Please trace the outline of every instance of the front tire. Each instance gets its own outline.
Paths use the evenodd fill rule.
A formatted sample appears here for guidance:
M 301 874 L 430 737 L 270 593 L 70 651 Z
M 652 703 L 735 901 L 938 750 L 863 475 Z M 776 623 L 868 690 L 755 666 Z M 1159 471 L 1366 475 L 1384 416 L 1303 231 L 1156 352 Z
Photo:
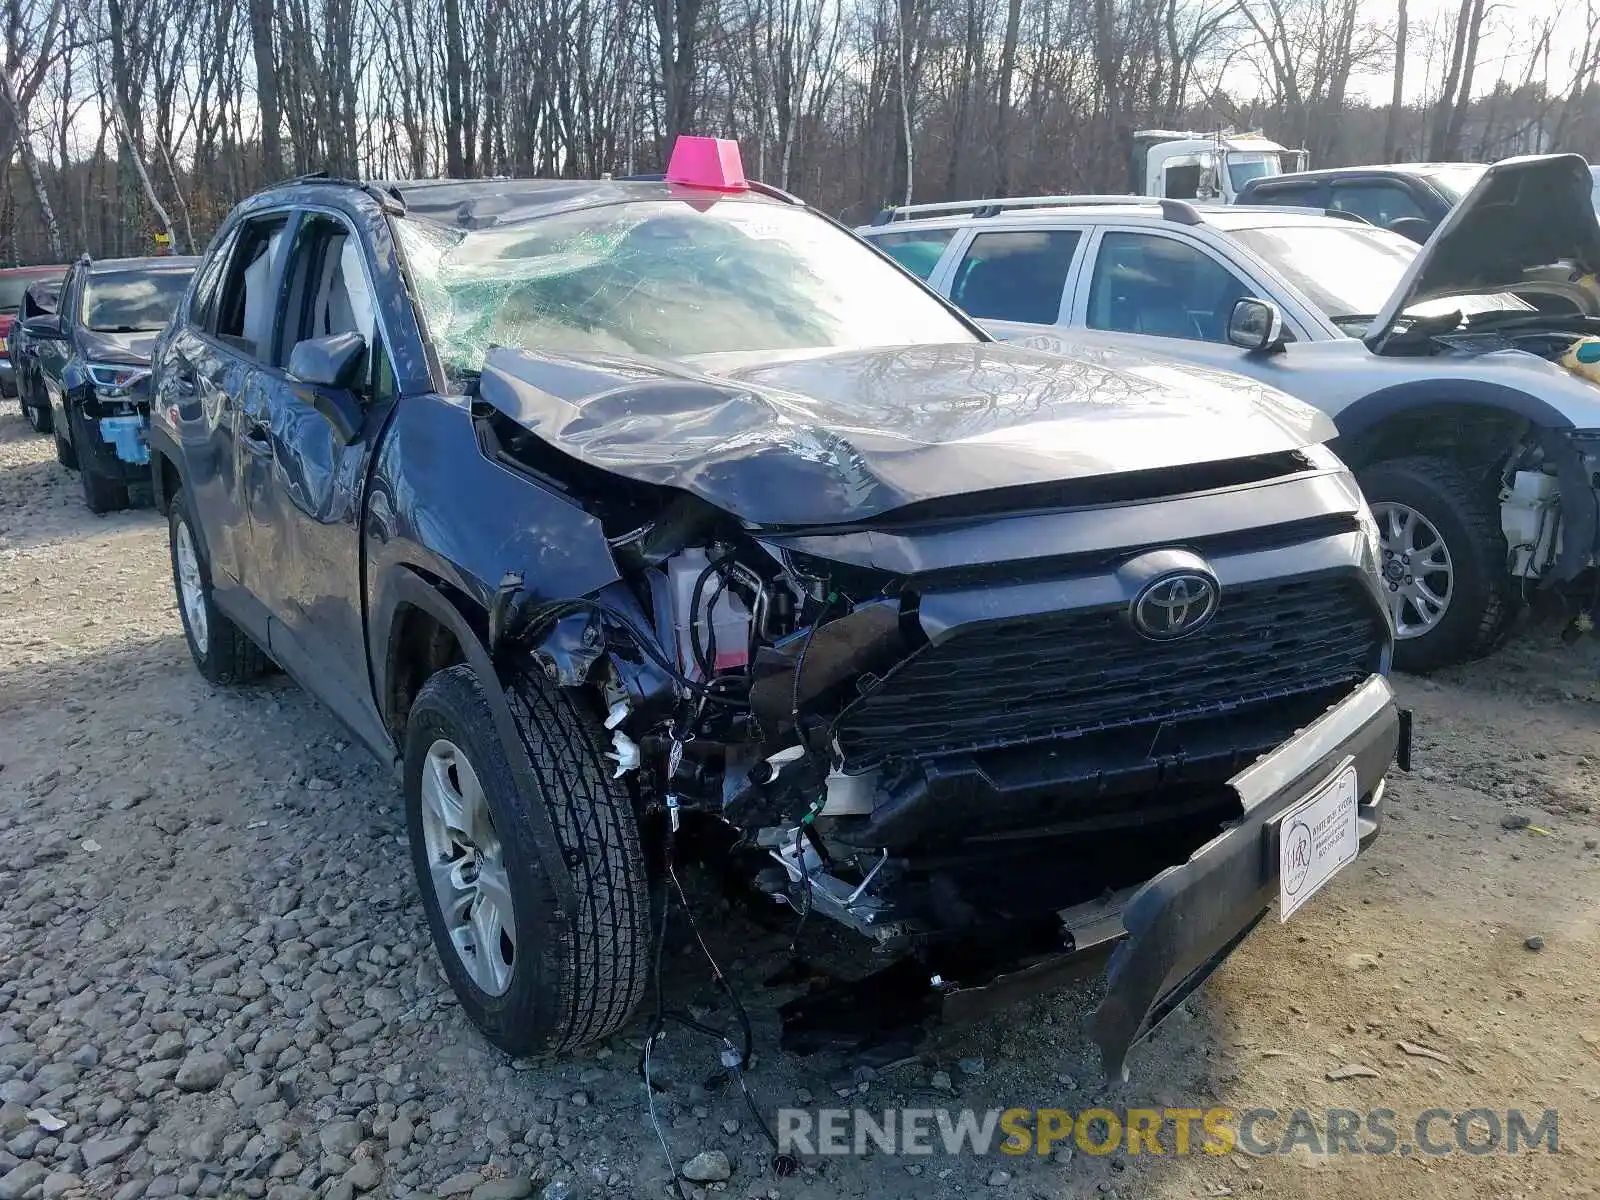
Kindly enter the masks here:
M 184 489 L 178 489 L 169 502 L 169 541 L 175 590 L 185 639 L 198 670 L 207 681 L 220 686 L 248 682 L 264 674 L 270 665 L 264 652 L 215 605 L 209 566 L 200 547 Z
M 126 485 L 118 481 L 106 478 L 87 466 L 80 470 L 80 480 L 86 505 L 93 514 L 104 514 L 124 509 L 129 506 L 129 493 Z
M 1395 667 L 1408 672 L 1424 672 L 1476 658 L 1491 651 L 1511 622 L 1518 600 L 1507 566 L 1507 547 L 1492 493 L 1451 460 L 1419 455 L 1378 463 L 1358 473 L 1359 484 L 1377 520 L 1382 546 L 1380 567 L 1396 630 Z
M 467 1015 L 490 1042 L 514 1057 L 556 1054 L 612 1033 L 626 1022 L 642 998 L 648 981 L 649 894 L 630 793 L 607 772 L 597 723 L 564 692 L 535 674 L 519 678 L 506 694 L 520 737 L 509 747 L 498 737 L 484 684 L 470 666 L 460 665 L 433 675 L 417 695 L 407 718 L 403 779 L 413 863 L 433 939 L 450 982 Z M 577 905 L 572 911 L 558 911 L 559 892 L 545 865 L 549 853 L 566 864 Z M 517 788 L 510 755 L 519 755 L 537 783 L 536 795 L 524 794 Z M 557 846 L 540 845 L 541 832 L 552 826 Z M 537 819 L 531 805 L 543 805 L 545 820 Z
M 79 464 L 75 447 L 64 439 L 59 429 L 55 429 L 52 414 L 51 425 L 54 436 L 54 442 L 56 458 L 60 465 L 70 470 L 78 470 Z

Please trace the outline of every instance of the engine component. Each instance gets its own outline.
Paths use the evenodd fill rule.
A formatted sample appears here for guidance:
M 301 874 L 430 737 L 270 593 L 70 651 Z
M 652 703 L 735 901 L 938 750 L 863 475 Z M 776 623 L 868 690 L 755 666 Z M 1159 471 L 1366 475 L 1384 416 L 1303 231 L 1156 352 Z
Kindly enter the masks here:
M 1540 578 L 1557 557 L 1561 550 L 1559 484 L 1555 477 L 1538 471 L 1518 470 L 1501 493 L 1501 513 L 1502 529 L 1509 548 L 1509 571 L 1515 578 Z
M 675 638 L 681 670 L 691 678 L 705 678 L 722 671 L 742 668 L 748 665 L 751 616 L 743 601 L 728 585 L 727 564 L 722 559 L 712 562 L 701 548 L 689 548 L 670 558 L 667 564 Z
M 887 920 L 893 913 L 892 907 L 873 893 L 872 886 L 890 856 L 884 848 L 858 884 L 851 884 L 833 875 L 827 868 L 812 841 L 797 828 L 769 828 L 761 831 L 756 840 L 784 870 L 789 886 L 786 891 L 774 893 L 774 900 L 799 908 L 812 907 L 818 912 L 880 942 L 888 941 L 902 933 L 898 925 Z
M 628 772 L 637 769 L 641 761 L 641 751 L 639 745 L 631 739 L 621 726 L 630 713 L 626 702 L 619 701 L 612 706 L 604 723 L 606 728 L 612 732 L 613 750 L 605 755 L 617 763 L 613 778 L 620 778 Z

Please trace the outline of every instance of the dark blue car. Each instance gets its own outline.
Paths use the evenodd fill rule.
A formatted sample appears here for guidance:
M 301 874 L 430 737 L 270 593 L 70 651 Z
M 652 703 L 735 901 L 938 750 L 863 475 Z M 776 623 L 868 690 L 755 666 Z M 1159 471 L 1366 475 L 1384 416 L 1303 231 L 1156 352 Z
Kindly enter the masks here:
M 57 312 L 27 319 L 24 326 L 36 360 L 35 392 L 42 390 L 50 419 L 34 424 L 53 433 L 58 462 L 78 472 L 86 504 L 92 512 L 102 513 L 128 507 L 130 482 L 142 484 L 149 478 L 149 453 L 145 435 L 149 393 L 151 347 L 178 305 L 199 259 L 186 257 L 92 260 L 86 255 L 70 268 L 62 284 Z
M 897 264 L 788 195 L 742 179 L 729 147 L 696 142 L 664 179 L 291 184 L 252 197 L 227 218 L 156 353 L 150 440 L 157 502 L 168 515 L 181 623 L 199 670 L 217 684 L 250 680 L 275 659 L 396 770 L 405 794 L 414 868 L 435 942 L 466 1013 L 494 1043 L 517 1055 L 558 1051 L 619 1029 L 642 999 L 661 949 L 650 897 L 690 835 L 771 912 L 818 913 L 898 956 L 901 1004 L 886 1014 L 846 986 L 785 1008 L 785 1043 L 798 1049 L 889 1036 L 887 1026 L 1045 986 L 1115 952 L 1094 1029 L 1109 1069 L 1232 949 L 1276 899 L 1291 913 L 1378 832 L 1385 770 L 1408 743 L 1386 675 L 1392 643 L 1376 573 L 1376 530 L 1349 472 L 1319 444 L 1332 428 L 1307 407 L 1236 377 L 1111 357 L 1068 360 L 994 342 Z

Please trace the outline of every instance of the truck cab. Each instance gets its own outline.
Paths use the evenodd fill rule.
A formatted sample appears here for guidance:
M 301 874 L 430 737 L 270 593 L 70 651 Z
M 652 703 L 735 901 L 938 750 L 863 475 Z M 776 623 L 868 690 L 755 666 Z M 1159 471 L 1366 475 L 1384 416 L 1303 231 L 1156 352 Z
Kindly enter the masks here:
M 1242 133 L 1220 132 L 1209 134 L 1151 129 L 1133 134 L 1132 188 L 1137 194 L 1163 198 L 1234 203 L 1242 187 L 1252 180 L 1306 169 L 1307 151 L 1289 149 L 1255 132 Z

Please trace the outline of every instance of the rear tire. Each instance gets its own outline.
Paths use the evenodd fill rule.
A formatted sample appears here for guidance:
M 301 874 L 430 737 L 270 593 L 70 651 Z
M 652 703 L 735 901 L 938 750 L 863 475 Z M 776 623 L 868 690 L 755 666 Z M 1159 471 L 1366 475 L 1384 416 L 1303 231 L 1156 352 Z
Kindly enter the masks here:
M 214 604 L 209 566 L 200 547 L 184 490 L 177 491 L 169 504 L 169 544 L 179 613 L 189 650 L 203 678 L 216 685 L 244 684 L 263 675 L 270 665 L 266 654 Z
M 642 998 L 648 982 L 650 901 L 636 820 L 629 793 L 606 769 L 598 723 L 569 695 L 535 674 L 519 678 L 506 695 L 521 736 L 509 747 L 498 738 L 484 685 L 470 665 L 458 665 L 431 676 L 411 706 L 406 730 L 403 780 L 414 869 L 438 954 L 463 1010 L 489 1041 L 514 1057 L 554 1055 L 611 1033 L 624 1025 Z M 440 836 L 439 800 L 464 779 L 459 797 L 476 794 L 470 808 L 488 819 L 466 822 L 478 830 Z M 573 911 L 558 912 L 556 883 L 545 870 L 550 851 L 567 866 L 577 902 Z M 520 755 L 538 784 L 536 794 L 524 794 L 517 788 L 510 755 Z M 554 848 L 538 843 L 547 821 L 535 819 L 531 805 L 541 805 L 558 843 Z M 491 946 L 479 946 L 481 930 L 499 930 Z M 476 915 L 487 901 L 491 918 L 480 922 Z M 475 890 L 484 877 L 496 881 L 483 893 Z
M 31 428 L 37 433 L 51 433 L 53 426 L 49 405 L 40 406 L 32 403 L 24 396 L 19 396 L 19 402 L 24 416 Z
M 1376 517 L 1385 545 L 1380 568 L 1390 573 L 1384 580 L 1385 593 L 1400 610 L 1400 625 L 1414 628 L 1411 636 L 1397 636 L 1394 662 L 1398 670 L 1424 672 L 1476 658 L 1492 650 L 1510 625 L 1518 605 L 1517 591 L 1507 568 L 1507 548 L 1494 495 L 1450 459 L 1418 456 L 1377 463 L 1358 473 L 1359 484 Z M 1416 566 L 1421 557 L 1413 554 L 1411 563 L 1399 562 L 1406 537 L 1394 537 L 1409 512 L 1432 529 L 1422 537 L 1427 544 L 1434 533 L 1443 546 L 1443 559 L 1449 563 L 1447 604 L 1427 623 L 1420 608 L 1395 599 L 1406 588 L 1407 569 Z M 1431 591 L 1438 596 L 1445 573 L 1434 575 Z

